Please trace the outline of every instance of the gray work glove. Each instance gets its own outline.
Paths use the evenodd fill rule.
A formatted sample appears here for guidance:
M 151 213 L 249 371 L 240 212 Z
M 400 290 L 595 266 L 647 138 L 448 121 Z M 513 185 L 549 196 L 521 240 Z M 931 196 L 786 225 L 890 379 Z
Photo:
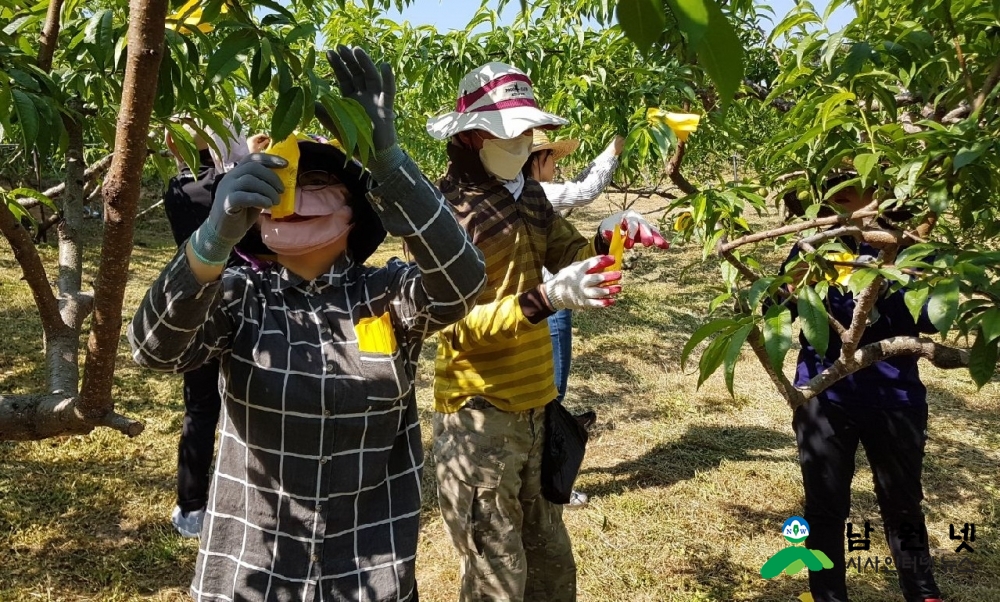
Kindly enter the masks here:
M 395 93 L 395 82 L 391 67 L 387 62 L 377 67 L 367 53 L 360 48 L 350 49 L 342 45 L 335 51 L 327 51 L 327 57 L 336 77 L 342 96 L 356 100 L 365 110 L 373 124 L 373 140 L 376 156 L 382 151 L 390 149 L 396 145 L 395 114 L 393 108 Z
M 272 169 L 287 167 L 287 160 L 277 156 L 263 153 L 254 153 L 245 158 L 240 164 L 225 174 L 217 186 L 209 216 L 191 237 L 191 248 L 197 258 L 208 265 L 224 265 L 234 247 L 254 224 L 263 209 L 276 205 L 284 188 L 280 178 Z

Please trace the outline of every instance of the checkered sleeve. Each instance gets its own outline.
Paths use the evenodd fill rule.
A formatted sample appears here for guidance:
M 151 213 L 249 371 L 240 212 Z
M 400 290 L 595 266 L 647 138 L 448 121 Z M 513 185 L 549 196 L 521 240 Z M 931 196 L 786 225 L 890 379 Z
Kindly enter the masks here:
M 228 347 L 232 325 L 226 303 L 233 303 L 234 295 L 223 293 L 227 289 L 232 293 L 243 280 L 235 272 L 227 271 L 219 281 L 203 285 L 197 281 L 190 267 L 183 246 L 149 289 L 126 331 L 134 359 L 141 366 L 161 371 L 183 372 L 200 366 L 210 359 L 219 355 Z
M 391 285 L 393 317 L 406 331 L 420 338 L 459 320 L 469 312 L 486 282 L 484 258 L 466 232 L 458 223 L 439 190 L 423 176 L 416 165 L 401 152 L 394 169 L 375 174 L 380 185 L 368 194 L 388 233 L 403 238 L 415 262 L 396 272 Z

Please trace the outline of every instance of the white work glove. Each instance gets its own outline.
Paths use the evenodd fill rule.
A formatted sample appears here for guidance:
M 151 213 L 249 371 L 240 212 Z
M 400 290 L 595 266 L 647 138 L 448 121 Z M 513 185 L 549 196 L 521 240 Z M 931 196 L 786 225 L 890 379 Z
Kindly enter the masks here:
M 562 269 L 551 279 L 544 283 L 544 292 L 550 306 L 557 311 L 562 309 L 581 310 L 611 306 L 615 301 L 614 296 L 622 290 L 620 285 L 602 286 L 621 279 L 621 271 L 605 272 L 601 270 L 614 264 L 614 258 L 606 254 L 572 264 Z
M 616 225 L 621 224 L 626 235 L 624 245 L 626 249 L 631 249 L 638 243 L 647 246 L 653 246 L 663 249 L 669 248 L 669 244 L 657 229 L 643 218 L 641 214 L 633 210 L 616 213 L 604 219 L 599 226 L 599 232 L 606 241 L 611 242 L 613 230 Z

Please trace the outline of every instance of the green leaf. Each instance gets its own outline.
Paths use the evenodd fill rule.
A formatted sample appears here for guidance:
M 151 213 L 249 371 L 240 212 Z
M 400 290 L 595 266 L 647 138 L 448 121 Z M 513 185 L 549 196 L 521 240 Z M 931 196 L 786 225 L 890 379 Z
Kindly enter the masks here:
M 792 320 L 791 313 L 788 308 L 782 305 L 776 305 L 771 307 L 765 316 L 763 332 L 765 348 L 771 361 L 772 367 L 779 372 L 783 370 L 784 359 L 792 344 Z
M 947 278 L 940 281 L 931 291 L 928 306 L 928 313 L 929 319 L 942 336 L 946 335 L 957 315 L 959 300 L 959 283 L 954 278 Z
M 687 35 L 689 43 L 695 46 L 701 42 L 709 26 L 710 15 L 706 3 L 712 0 L 665 0 L 676 19 L 679 29 Z
M 806 338 L 820 356 L 825 356 L 828 347 L 830 330 L 827 311 L 822 300 L 815 290 L 807 286 L 797 289 L 797 306 L 802 325 L 802 329 Z
M 5 203 L 8 209 L 19 222 L 26 219 L 33 224 L 37 224 L 37 221 L 32 214 L 23 208 L 13 195 L 10 195 L 4 191 L 0 190 L 0 197 Z
M 251 62 L 250 76 L 249 78 L 252 93 L 256 97 L 264 93 L 270 84 L 272 77 L 272 70 L 271 47 L 268 38 L 262 38 Z
M 230 33 L 219 45 L 209 59 L 205 74 L 205 80 L 217 83 L 222 80 L 241 64 L 236 60 L 238 55 L 259 44 L 258 37 L 244 28 Z
M 797 14 L 790 14 L 774 28 L 769 37 L 768 43 L 773 44 L 776 39 L 788 31 L 797 26 L 812 23 L 823 23 L 815 13 L 811 12 L 800 12 Z
M 49 208 L 53 211 L 59 211 L 59 209 L 52 199 L 37 190 L 25 187 L 21 187 L 13 190 L 7 193 L 12 199 L 25 198 L 31 198 L 35 200 Z
M 752 311 L 760 304 L 761 300 L 766 294 L 774 279 L 773 277 L 766 277 L 755 281 L 751 286 L 748 293 L 748 304 Z
M 298 126 L 302 118 L 305 98 L 303 90 L 297 85 L 279 93 L 278 101 L 272 116 L 270 131 L 271 139 L 280 141 L 286 139 Z
M 29 95 L 17 89 L 11 89 L 14 104 L 14 108 L 18 118 L 18 124 L 21 130 L 24 147 L 29 150 L 34 147 L 38 135 L 39 127 L 39 115 L 36 107 Z
M 732 294 L 728 292 L 724 292 L 712 299 L 712 300 L 709 304 L 708 310 L 709 314 L 714 313 L 717 308 L 723 303 L 727 301 L 732 298 Z
M 861 179 L 862 188 L 867 188 L 871 180 L 870 177 L 873 170 L 877 164 L 878 159 L 876 155 L 868 153 L 869 154 L 860 154 L 855 157 L 854 162 L 854 166 L 858 173 Z
M 946 180 L 941 179 L 934 182 L 927 190 L 927 196 L 930 207 L 936 214 L 941 215 L 947 210 L 950 203 L 950 197 L 948 188 L 948 184 Z
M 982 330 L 982 334 L 986 342 L 991 342 L 1000 337 L 1000 308 L 994 307 L 984 312 L 980 324 Z
M 956 154 L 954 159 L 953 168 L 955 172 L 971 163 L 980 157 L 986 151 L 990 144 L 988 141 L 981 141 L 979 143 L 961 148 Z
M 700 63 L 717 88 L 722 109 L 726 109 L 738 90 L 744 78 L 745 62 L 743 46 L 735 30 L 715 0 L 684 0 L 684 4 L 696 2 L 702 3 L 708 15 L 708 24 L 703 36 L 698 42 L 692 44 L 697 54 Z
M 848 290 L 855 295 L 859 294 L 868 287 L 879 274 L 875 269 L 867 268 L 855 268 L 852 272 L 847 285 Z
M 172 121 L 165 124 L 177 147 L 182 159 L 188 166 L 200 164 L 200 159 L 194 139 L 188 131 L 179 123 Z
M 925 287 L 909 289 L 904 293 L 904 302 L 908 309 L 914 322 L 918 322 L 920 318 L 923 308 L 929 295 L 930 289 Z
M 696 388 L 700 388 L 701 384 L 717 370 L 724 360 L 724 355 L 728 346 L 728 337 L 720 333 L 708 346 L 702 354 L 699 363 L 699 377 Z
M 663 9 L 662 0 L 619 0 L 616 11 L 619 24 L 623 32 L 637 47 L 644 55 L 651 47 L 661 36 L 666 25 L 666 20 Z
M 872 47 L 866 42 L 858 42 L 853 44 L 843 64 L 843 70 L 847 75 L 852 77 L 858 73 L 864 65 L 872 56 Z
M 99 65 L 103 67 L 106 61 L 107 53 L 111 46 L 113 18 L 112 10 L 105 9 L 97 12 L 90 18 L 86 26 L 84 40 L 89 46 L 89 51 Z
M 682 371 L 685 368 L 686 362 L 690 354 L 695 347 L 707 337 L 726 328 L 732 328 L 738 323 L 730 318 L 721 318 L 700 326 L 691 336 L 682 349 L 681 362 Z
M 969 362 L 969 372 L 977 387 L 981 388 L 990 381 L 996 370 L 998 358 L 1000 354 L 1000 340 L 989 341 L 978 328 L 976 339 L 970 351 Z
M 734 375 L 736 362 L 740 355 L 741 350 L 746 339 L 753 327 L 752 322 L 743 326 L 732 334 L 726 347 L 724 358 L 724 371 L 726 386 L 731 396 L 734 396 Z
M 369 152 L 373 152 L 372 125 L 371 119 L 363 107 L 355 99 L 343 99 L 343 106 L 353 125 L 356 131 L 357 139 L 357 149 L 363 163 L 367 163 L 367 156 Z

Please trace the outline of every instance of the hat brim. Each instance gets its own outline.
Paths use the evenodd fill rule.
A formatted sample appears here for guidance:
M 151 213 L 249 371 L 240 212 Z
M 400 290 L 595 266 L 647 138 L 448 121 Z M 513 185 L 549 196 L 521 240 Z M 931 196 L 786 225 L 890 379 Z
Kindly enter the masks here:
M 531 149 L 532 153 L 547 150 L 552 152 L 553 161 L 557 161 L 573 153 L 580 146 L 580 140 L 576 139 L 562 139 L 554 142 L 548 142 L 537 147 Z
M 501 139 L 510 139 L 519 136 L 529 129 L 541 127 L 552 129 L 569 124 L 568 120 L 530 106 L 525 106 L 492 111 L 470 112 L 450 112 L 438 117 L 429 119 L 427 125 L 427 132 L 436 140 L 445 140 L 461 132 L 475 130 L 484 130 Z

